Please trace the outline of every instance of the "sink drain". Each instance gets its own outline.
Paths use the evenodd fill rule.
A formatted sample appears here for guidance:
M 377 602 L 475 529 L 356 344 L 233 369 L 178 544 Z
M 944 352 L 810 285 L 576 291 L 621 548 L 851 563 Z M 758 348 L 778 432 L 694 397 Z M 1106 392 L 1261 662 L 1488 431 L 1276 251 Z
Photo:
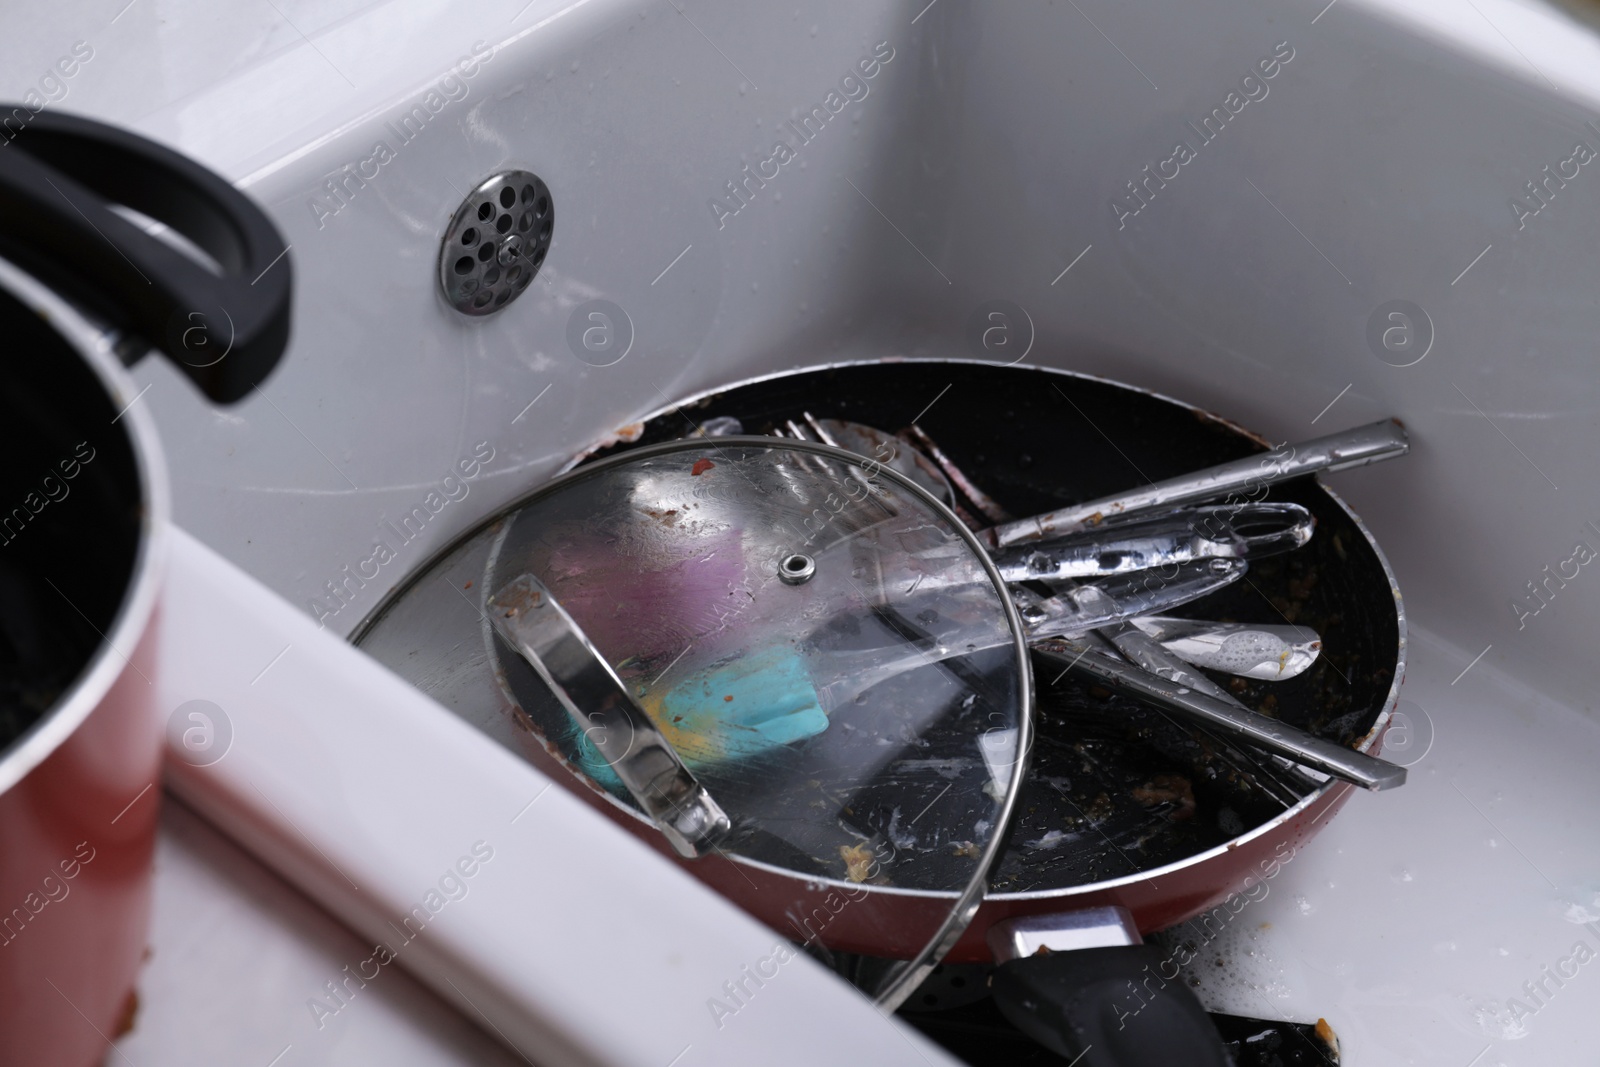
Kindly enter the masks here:
M 553 233 L 553 207 L 550 191 L 541 179 L 526 170 L 511 170 L 496 175 L 478 185 L 454 213 L 442 242 L 439 263 L 439 279 L 446 299 L 457 311 L 474 316 L 490 315 L 507 305 L 527 288 L 545 260 Z

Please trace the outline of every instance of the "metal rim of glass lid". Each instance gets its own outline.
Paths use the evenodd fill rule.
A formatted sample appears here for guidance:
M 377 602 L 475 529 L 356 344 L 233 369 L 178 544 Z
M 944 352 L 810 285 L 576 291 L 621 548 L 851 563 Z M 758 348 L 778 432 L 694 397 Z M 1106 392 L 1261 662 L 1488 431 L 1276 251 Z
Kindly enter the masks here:
M 981 902 L 988 870 L 1000 853 L 1031 745 L 1031 675 L 1022 624 L 988 555 L 955 514 L 915 482 L 873 460 L 823 444 L 760 437 L 675 441 L 630 451 L 571 471 L 539 491 L 508 518 L 489 556 L 486 578 L 497 634 L 492 654 L 501 684 L 582 782 L 663 830 L 681 855 L 719 852 L 785 876 L 813 894 L 830 886 L 873 894 L 932 893 L 954 900 L 949 915 L 876 991 L 881 1003 L 904 995 L 960 935 Z M 590 652 L 512 626 L 551 618 L 554 607 Z M 741 901 L 776 927 L 783 921 L 776 901 Z

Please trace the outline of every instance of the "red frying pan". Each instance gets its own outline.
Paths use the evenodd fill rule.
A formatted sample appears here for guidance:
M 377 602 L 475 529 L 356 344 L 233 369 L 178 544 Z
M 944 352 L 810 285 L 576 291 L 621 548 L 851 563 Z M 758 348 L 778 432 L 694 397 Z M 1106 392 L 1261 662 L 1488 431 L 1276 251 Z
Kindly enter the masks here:
M 1228 819 L 1217 810 L 1227 772 L 1196 759 L 1185 790 L 1175 786 L 1183 739 L 1168 738 L 1166 756 L 1128 738 L 1130 728 L 1153 732 L 1138 707 L 1046 677 L 1039 681 L 1038 741 L 1006 853 L 994 870 L 994 887 L 946 958 L 957 963 L 1011 958 L 1028 945 L 1083 946 L 1081 950 L 1012 960 L 996 972 L 995 993 L 1024 1029 L 1066 1054 L 1096 1043 L 1083 1064 L 1145 1062 L 1175 1040 L 1171 1062 L 1200 1063 L 1217 1040 L 1186 987 L 1171 981 L 1177 963 L 1135 943 L 1138 933 L 1164 929 L 1228 902 L 1251 899 L 1348 798 L 1350 786 L 1329 782 L 1284 811 L 1239 802 Z M 1404 618 L 1391 574 L 1366 530 L 1338 498 L 1309 478 L 1272 491 L 1313 511 L 1319 530 L 1307 548 L 1252 572 L 1252 582 L 1194 605 L 1199 617 L 1276 621 L 1285 608 L 1326 635 L 1325 661 L 1294 683 L 1255 685 L 1241 699 L 1374 755 L 1396 700 L 1404 653 Z M 890 959 L 909 956 L 959 907 L 959 892 L 856 880 L 846 861 L 832 874 L 756 859 L 730 848 L 730 856 L 685 861 L 696 875 L 759 918 L 798 941 Z M 969 407 L 990 404 L 1024 450 L 1032 428 L 1045 427 L 1035 445 L 1094 453 L 1088 429 L 1075 441 L 1048 397 L 1055 391 L 1067 409 L 1095 410 L 1110 424 L 1137 423 L 1149 454 L 1137 457 L 1142 472 L 1158 478 L 1258 451 L 1262 443 L 1173 402 L 1106 383 L 1051 373 L 1045 389 L 1038 370 L 944 363 L 937 377 L 958 379 Z M 664 852 L 672 851 L 634 809 L 574 770 L 573 752 L 552 732 L 550 711 L 527 686 L 514 685 L 525 755 Z M 885 426 L 894 420 L 864 412 L 855 397 L 905 396 L 904 377 L 915 364 L 819 370 L 851 417 Z M 704 405 L 702 418 L 764 409 L 777 422 L 799 375 L 732 389 Z M 965 423 L 929 429 L 973 477 L 994 488 L 1007 472 L 985 470 L 985 448 L 961 440 L 962 425 L 985 423 L 969 411 Z M 467 556 L 488 557 L 481 537 L 465 541 L 435 567 L 472 568 Z M 1081 499 L 1118 488 L 1114 469 L 1100 485 L 1088 478 L 1066 492 Z M 1134 1014 L 1125 1001 L 1127 982 L 1164 993 Z M 362 642 L 393 621 L 400 594 Z M 898 850 L 892 838 L 879 863 L 893 871 Z M 1107 1018 L 1114 1024 L 1092 1042 L 1083 1036 Z M 1004 410 L 1032 405 L 1047 409 L 1027 418 Z

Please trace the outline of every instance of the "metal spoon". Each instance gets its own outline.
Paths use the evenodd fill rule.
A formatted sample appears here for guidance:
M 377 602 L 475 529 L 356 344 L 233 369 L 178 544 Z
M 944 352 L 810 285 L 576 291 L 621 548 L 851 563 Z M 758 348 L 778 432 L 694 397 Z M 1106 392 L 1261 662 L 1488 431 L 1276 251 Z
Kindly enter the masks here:
M 1163 648 L 1192 665 L 1263 681 L 1285 681 L 1300 675 L 1318 660 L 1322 647 L 1320 635 L 1313 628 L 1280 624 L 1245 624 L 1186 619 L 1159 615 L 1141 615 L 1129 621 L 1160 644 Z

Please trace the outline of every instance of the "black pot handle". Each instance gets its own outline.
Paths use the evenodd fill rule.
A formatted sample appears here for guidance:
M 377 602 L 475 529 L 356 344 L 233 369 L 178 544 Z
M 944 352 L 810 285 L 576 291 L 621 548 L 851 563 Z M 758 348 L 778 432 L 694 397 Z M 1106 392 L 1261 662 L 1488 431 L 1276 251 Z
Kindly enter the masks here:
M 230 403 L 243 397 L 272 371 L 288 342 L 292 272 L 284 239 L 263 211 L 227 181 L 189 158 L 136 134 L 87 118 L 0 104 L 0 254 L 120 330 L 164 352 L 213 401 Z M 220 275 L 109 209 L 117 203 L 160 221 L 204 251 L 222 268 Z
M 1152 1067 L 1181 1064 L 1185 1067 L 1230 1067 L 1230 1061 L 1214 1023 L 1181 977 L 1165 980 L 1159 975 L 1166 958 L 1155 946 L 1142 944 L 1041 953 L 999 964 L 992 973 L 992 996 L 1007 1020 L 1034 1040 L 1079 1067 Z

